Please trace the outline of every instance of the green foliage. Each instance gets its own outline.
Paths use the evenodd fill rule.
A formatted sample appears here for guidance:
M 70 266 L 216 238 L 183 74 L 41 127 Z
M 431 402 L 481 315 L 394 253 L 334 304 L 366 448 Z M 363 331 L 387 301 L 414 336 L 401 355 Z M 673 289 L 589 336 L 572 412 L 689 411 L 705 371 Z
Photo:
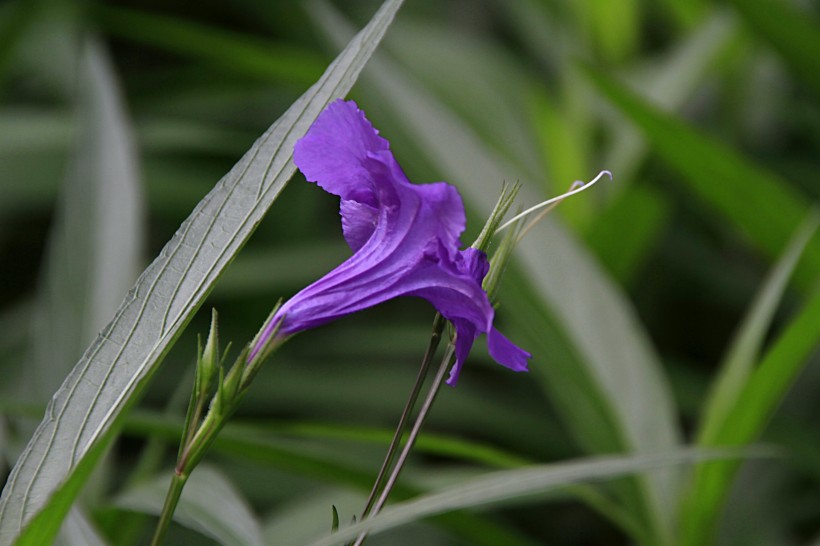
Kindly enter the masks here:
M 606 168 L 615 178 L 562 204 L 522 239 L 497 287 L 497 319 L 506 335 L 534 354 L 529 374 L 512 374 L 490 363 L 479 339 L 456 389 L 443 389 L 386 510 L 375 520 L 351 524 L 372 484 L 429 338 L 430 308 L 414 299 L 395 301 L 294 338 L 261 369 L 184 492 L 168 544 L 339 544 L 373 525 L 367 545 L 559 544 L 749 545 L 749 534 L 731 518 L 751 520 L 759 544 L 810 544 L 820 512 L 817 431 L 820 249 L 816 215 L 820 138 L 817 13 L 804 2 L 749 0 L 645 3 L 632 0 L 441 2 L 428 0 L 376 2 L 240 2 L 204 5 L 187 2 L 78 5 L 60 0 L 14 1 L 0 4 L 0 348 L 0 452 L 8 470 L 0 504 L 0 544 L 133 545 L 145 543 L 156 524 L 195 375 L 197 333 L 205 338 L 212 317 L 198 307 L 219 309 L 219 350 L 205 350 L 203 390 L 213 386 L 225 345 L 232 363 L 275 305 L 349 256 L 338 226 L 338 202 L 292 174 L 291 147 L 327 102 L 350 92 L 387 139 L 411 181 L 446 180 L 460 188 L 468 213 L 467 244 L 478 236 L 504 184 L 522 186 L 512 210 L 531 206 Z M 752 463 L 761 474 L 741 472 L 757 441 L 775 445 L 776 456 Z M 502 242 L 498 236 L 487 245 L 491 256 Z

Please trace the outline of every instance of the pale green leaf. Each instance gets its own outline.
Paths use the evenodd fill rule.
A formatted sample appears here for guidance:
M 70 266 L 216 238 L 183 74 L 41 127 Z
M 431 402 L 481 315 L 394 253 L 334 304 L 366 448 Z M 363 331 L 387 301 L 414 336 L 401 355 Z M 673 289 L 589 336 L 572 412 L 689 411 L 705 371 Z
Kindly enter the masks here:
M 545 497 L 568 486 L 586 482 L 605 480 L 651 470 L 655 471 L 666 466 L 686 464 L 700 459 L 733 456 L 729 453 L 706 453 L 689 450 L 682 450 L 668 454 L 657 454 L 653 456 L 615 456 L 586 459 L 491 473 L 467 481 L 461 484 L 386 508 L 377 516 L 340 530 L 335 534 L 313 542 L 310 546 L 332 546 L 354 538 L 363 531 L 368 530 L 371 534 L 431 516 L 455 510 L 513 502 L 519 503 Z

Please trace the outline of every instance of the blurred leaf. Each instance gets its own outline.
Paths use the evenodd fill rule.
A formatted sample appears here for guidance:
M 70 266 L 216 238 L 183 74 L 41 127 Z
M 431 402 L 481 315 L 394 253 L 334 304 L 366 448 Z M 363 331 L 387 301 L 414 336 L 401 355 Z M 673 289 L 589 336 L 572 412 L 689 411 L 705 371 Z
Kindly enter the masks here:
M 96 530 L 86 514 L 76 507 L 72 507 L 68 514 L 55 543 L 58 546 L 105 546 L 106 542 L 97 530 Z
M 544 157 L 545 167 L 550 183 L 547 187 L 557 194 L 567 190 L 570 184 L 586 173 L 589 162 L 588 138 L 589 132 L 587 126 L 577 122 L 573 109 L 565 103 L 558 104 L 544 92 L 532 94 L 533 114 L 537 121 L 536 127 Z M 560 209 L 561 216 L 566 219 L 573 227 L 580 228 L 587 225 L 594 215 L 593 203 L 589 200 L 577 199 L 565 201 Z M 575 84 L 575 79 L 566 84 L 571 87 Z
M 399 62 L 462 119 L 469 123 L 488 145 L 520 165 L 529 174 L 539 170 L 539 149 L 533 137 L 531 114 L 521 106 L 529 100 L 534 80 L 520 60 L 507 52 L 501 43 L 449 25 L 416 22 L 416 24 L 399 24 L 387 39 L 385 50 L 391 52 Z
M 291 160 L 293 144 L 303 134 L 329 101 L 344 95 L 379 42 L 402 0 L 388 0 L 365 28 L 337 58 L 320 80 L 267 131 L 226 177 L 204 199 L 150 267 L 141 276 L 113 320 L 90 347 L 50 403 L 43 420 L 12 471 L 0 501 L 0 544 L 44 544 L 51 538 L 67 510 L 83 479 L 76 477 L 80 466 L 94 467 L 101 439 L 112 433 L 117 416 L 132 403 L 226 265 L 240 249 L 295 170 Z
M 40 10 L 46 2 L 42 0 L 17 0 L 0 5 L 0 85 L 2 85 L 9 65 L 19 42 L 31 24 L 35 20 Z
M 242 495 L 217 468 L 203 463 L 191 474 L 174 515 L 174 520 L 179 523 L 212 538 L 221 544 L 228 546 L 260 546 L 265 544 L 260 524 Z M 115 498 L 113 503 L 120 508 L 156 515 L 161 513 L 171 474 L 163 474 L 148 482 L 127 490 Z
M 285 421 L 279 422 L 227 425 L 225 432 L 226 437 L 251 441 L 255 438 L 261 440 L 265 438 L 276 439 L 296 438 L 328 440 L 337 440 L 388 447 L 394 431 L 384 428 L 353 426 L 345 426 L 338 423 L 304 422 Z M 487 444 L 466 440 L 457 437 L 429 432 L 419 438 L 414 449 L 422 453 L 465 461 L 497 468 L 510 468 L 532 463 L 528 459 Z M 179 436 L 181 424 L 178 420 L 142 411 L 127 418 L 124 425 L 126 431 L 148 436 L 159 436 L 172 440 Z
M 807 200 L 785 181 L 742 157 L 726 145 L 710 137 L 701 134 L 681 121 L 654 108 L 630 90 L 600 72 L 590 69 L 588 74 L 600 91 L 639 126 L 654 145 L 657 152 L 669 163 L 680 172 L 689 189 L 729 221 L 758 248 L 771 256 L 776 256 L 785 245 L 808 210 Z M 820 270 L 820 238 L 810 241 L 805 258 L 795 274 L 804 284 L 813 282 Z
M 808 242 L 817 230 L 820 217 L 817 212 L 813 212 L 794 235 L 789 245 L 770 274 L 754 301 L 737 332 L 734 340 L 720 366 L 720 372 L 713 384 L 703 409 L 698 443 L 702 445 L 713 445 L 718 431 L 722 427 L 727 416 L 736 403 L 738 398 L 752 373 L 762 347 L 772 319 L 786 288 L 788 281 Z
M 56 221 L 51 233 L 31 340 L 31 358 L 24 372 L 27 382 L 24 388 L 33 401 L 44 401 L 55 392 L 84 350 L 116 310 L 122 296 L 133 283 L 140 271 L 143 240 L 143 208 L 136 154 L 131 127 L 124 110 L 110 62 L 104 50 L 95 42 L 88 42 L 82 52 L 81 70 L 82 82 L 78 110 L 80 123 L 75 154 L 62 190 Z
M 380 514 L 312 543 L 311 546 L 332 546 L 353 538 L 366 529 L 372 534 L 413 521 L 454 510 L 507 502 L 531 502 L 536 494 L 542 499 L 549 493 L 579 483 L 604 480 L 668 466 L 690 463 L 699 459 L 732 456 L 731 454 L 711 454 L 689 450 L 682 450 L 669 454 L 657 454 L 653 456 L 615 456 L 585 459 L 486 474 L 461 484 L 402 503 L 387 507 Z
M 660 238 L 669 217 L 669 203 L 662 194 L 647 187 L 633 185 L 618 193 L 608 207 L 599 214 L 596 220 L 591 226 L 585 238 L 591 251 L 595 253 L 609 273 L 623 285 L 628 285 Z
M 617 442 L 607 446 L 609 450 L 620 449 L 644 454 L 670 451 L 678 444 L 678 432 L 669 391 L 656 358 L 628 303 L 575 242 L 553 222 L 545 221 L 538 225 L 518 250 L 527 275 L 538 291 L 530 296 L 554 310 L 556 317 L 577 349 L 587 385 L 574 391 L 581 396 L 595 399 L 593 404 L 606 408 L 610 420 L 587 423 L 590 428 L 602 428 Z M 430 159 L 450 181 L 456 183 L 467 199 L 485 211 L 491 210 L 502 180 L 520 180 L 524 185 L 521 195 L 528 203 L 537 201 L 532 192 L 534 185 L 490 151 L 448 110 L 415 85 L 391 64 L 377 58 L 365 77 L 381 91 L 380 100 L 389 102 Z M 671 532 L 671 520 L 677 486 L 673 473 L 659 472 L 639 478 L 645 490 L 642 500 L 647 520 L 662 537 Z M 317 4 L 317 17 L 335 40 L 340 41 L 347 35 L 345 23 L 324 4 Z M 547 385 L 551 391 L 566 388 L 562 382 Z M 549 241 L 549 252 L 544 252 L 543 241 Z M 546 353 L 535 358 L 552 358 Z M 531 367 L 541 366 L 537 359 Z M 573 431 L 583 436 L 586 431 Z
M 493 0 L 499 17 L 508 18 L 508 26 L 516 32 L 518 38 L 527 49 L 529 53 L 550 69 L 554 70 L 566 61 L 567 55 L 580 49 L 576 35 L 569 30 L 569 25 L 558 20 L 550 10 L 552 6 L 540 0 L 519 0 L 515 2 L 510 2 L 506 0 Z
M 671 13 L 675 15 L 679 23 L 685 25 L 694 26 L 701 21 L 703 16 L 711 4 L 708 0 L 689 0 L 685 2 L 681 2 L 677 0 L 664 0 L 663 4 L 668 7 Z
M 0 115 L 0 154 L 11 156 L 22 153 L 41 153 L 45 151 L 60 151 L 66 149 L 76 136 L 75 121 L 83 120 L 83 116 L 74 116 L 74 120 L 67 113 L 39 110 L 31 108 L 23 109 L 17 109 L 5 108 Z M 99 108 L 90 99 L 86 99 L 85 109 L 81 114 L 87 113 L 92 114 L 92 108 Z M 86 96 L 90 93 L 89 89 L 84 89 Z M 90 131 L 86 128 L 86 134 Z
M 227 271 L 224 278 L 216 288 L 214 294 L 218 296 L 261 295 L 291 285 L 297 286 L 307 279 L 318 278 L 344 260 L 350 255 L 350 248 L 342 241 L 328 244 L 302 244 L 288 248 L 277 249 L 275 254 L 268 252 L 244 252 Z
M 735 18 L 725 10 L 715 9 L 711 15 L 693 29 L 685 39 L 675 42 L 672 47 L 659 58 L 649 63 L 642 63 L 639 70 L 630 74 L 630 78 L 653 104 L 667 111 L 675 111 L 680 109 L 697 94 L 713 65 L 737 40 L 740 33 Z M 648 151 L 647 139 L 629 120 L 617 119 L 614 128 L 615 134 L 600 164 L 613 172 L 619 181 L 627 183 L 634 178 Z M 613 193 L 620 191 L 624 184 L 616 184 L 609 190 Z
M 638 44 L 640 36 L 641 3 L 635 0 L 621 0 L 617 1 L 603 0 L 586 0 L 581 2 L 573 2 L 568 4 L 576 9 L 578 16 L 589 30 L 596 48 L 596 52 L 604 59 L 611 62 L 623 62 L 632 54 Z
M 730 411 L 714 434 L 709 439 L 703 438 L 703 445 L 716 446 L 741 446 L 754 441 L 760 434 L 776 409 L 778 404 L 820 344 L 820 293 L 816 293 L 806 304 L 780 335 L 751 375 Z M 709 543 L 723 504 L 740 463 L 709 463 L 696 468 L 690 489 L 682 504 L 681 523 L 681 544 L 687 546 L 699 546 Z
M 101 22 L 105 29 L 116 35 L 198 59 L 203 59 L 230 70 L 274 82 L 289 84 L 311 83 L 321 75 L 324 61 L 316 55 L 304 50 L 265 41 L 255 37 L 226 31 L 179 19 L 121 8 L 105 7 L 100 14 Z
M 820 30 L 818 16 L 807 6 L 801 12 L 793 8 L 787 2 L 771 0 L 732 0 L 732 3 L 748 26 L 772 45 L 780 54 L 786 62 L 816 93 L 820 94 L 820 74 L 817 57 L 820 46 Z

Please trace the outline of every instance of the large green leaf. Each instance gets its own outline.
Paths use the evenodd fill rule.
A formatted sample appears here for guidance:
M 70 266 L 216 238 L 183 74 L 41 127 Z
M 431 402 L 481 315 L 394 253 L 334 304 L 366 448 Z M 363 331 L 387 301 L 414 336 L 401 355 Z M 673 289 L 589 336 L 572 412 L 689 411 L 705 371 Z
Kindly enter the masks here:
M 524 242 L 518 253 L 527 276 L 536 290 L 531 296 L 552 309 L 581 358 L 586 386 L 575 391 L 582 397 L 595 398 L 595 404 L 605 407 L 612 418 L 592 425 L 605 428 L 620 442 L 606 447 L 644 454 L 670 451 L 678 444 L 678 433 L 671 397 L 656 357 L 625 298 L 566 232 L 553 222 L 545 221 L 538 225 Z M 520 180 L 524 185 L 521 195 L 528 202 L 537 202 L 533 189 L 537 186 L 487 148 L 464 124 L 431 96 L 416 86 L 394 65 L 379 60 L 372 70 L 366 74 L 415 138 L 421 148 L 442 174 L 461 189 L 469 202 L 481 210 L 488 211 L 493 207 L 502 180 Z M 645 488 L 643 500 L 650 524 L 661 536 L 670 534 L 676 485 L 674 473 L 662 471 L 639 479 Z M 328 32 L 343 41 L 345 25 L 333 12 L 324 9 L 317 12 Z M 551 355 L 538 354 L 531 367 L 550 366 Z M 557 384 L 552 387 L 557 390 L 564 387 Z
M 256 227 L 295 169 L 291 160 L 293 145 L 330 101 L 346 94 L 376 47 L 402 1 L 388 0 L 361 33 L 354 38 L 324 74 L 258 141 L 202 201 L 131 290 L 111 323 L 104 329 L 66 379 L 47 408 L 46 415 L 12 471 L 0 501 L 0 545 L 17 543 L 46 544 L 54 533 L 47 523 L 61 521 L 82 481 L 72 477 L 80 466 L 93 466 L 93 456 L 100 456 L 99 442 L 108 436 L 119 414 L 135 399 L 169 348 L 219 276 Z M 39 513 L 38 525 L 27 526 Z M 61 502 L 50 502 L 55 495 Z

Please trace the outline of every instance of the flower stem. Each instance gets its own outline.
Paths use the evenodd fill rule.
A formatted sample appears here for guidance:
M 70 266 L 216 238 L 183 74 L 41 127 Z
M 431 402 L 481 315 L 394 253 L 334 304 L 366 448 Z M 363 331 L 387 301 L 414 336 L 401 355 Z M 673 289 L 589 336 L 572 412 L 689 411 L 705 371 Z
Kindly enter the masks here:
M 189 475 L 187 472 L 180 473 L 177 469 L 174 474 L 166 496 L 159 522 L 152 540 L 151 546 L 158 546 L 162 543 L 169 528 L 177 505 L 184 487 Z
M 425 400 L 414 423 L 407 440 L 391 473 L 378 499 L 373 506 L 370 512 L 371 518 L 379 513 L 396 483 L 401 472 L 429 413 L 442 384 L 455 350 L 455 345 L 450 342 Z M 361 546 L 368 534 L 364 532 L 357 537 L 352 546 Z
M 411 414 L 415 405 L 428 370 L 439 344 L 445 323 L 444 317 L 437 313 L 433 322 L 432 333 L 419 370 L 416 381 L 405 405 L 398 424 L 381 467 L 367 500 L 360 519 L 364 519 L 369 513 L 383 484 L 405 431 Z

